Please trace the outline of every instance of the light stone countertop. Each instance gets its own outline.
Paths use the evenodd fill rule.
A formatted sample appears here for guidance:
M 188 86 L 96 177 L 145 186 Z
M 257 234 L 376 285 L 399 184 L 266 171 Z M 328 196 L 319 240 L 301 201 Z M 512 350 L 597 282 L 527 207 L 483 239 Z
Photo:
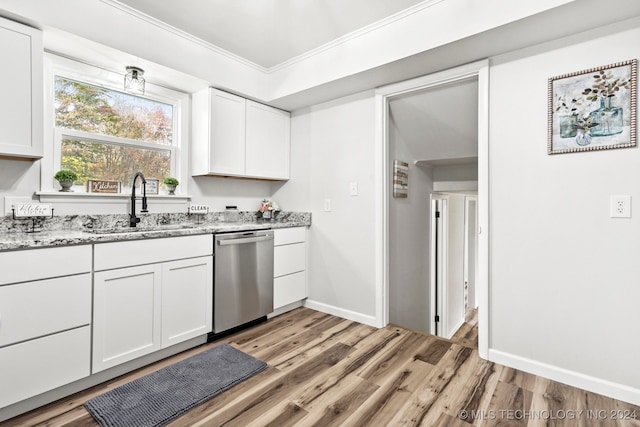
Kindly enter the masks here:
M 307 226 L 311 226 L 311 213 L 283 212 L 276 221 L 270 222 L 257 221 L 254 215 L 242 214 L 241 222 L 233 223 L 222 222 L 219 213 L 207 214 L 204 218 L 190 217 L 184 214 L 162 214 L 142 216 L 143 221 L 135 228 L 128 227 L 128 215 L 95 215 L 59 217 L 37 220 L 36 229 L 42 230 L 34 233 L 27 232 L 33 225 L 31 220 L 14 220 L 9 217 L 0 222 L 0 251 L 87 244 L 155 238 L 261 230 Z

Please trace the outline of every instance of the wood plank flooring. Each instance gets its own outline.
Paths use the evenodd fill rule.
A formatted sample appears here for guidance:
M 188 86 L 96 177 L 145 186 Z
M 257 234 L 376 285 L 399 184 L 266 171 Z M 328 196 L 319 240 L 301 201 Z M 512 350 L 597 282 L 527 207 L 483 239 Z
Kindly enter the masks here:
M 267 362 L 269 366 L 266 370 L 196 408 L 174 422 L 170 426 L 462 426 L 640 426 L 640 408 L 480 359 L 477 350 L 477 328 L 473 316 L 458 332 L 451 341 L 394 326 L 378 329 L 308 309 L 300 308 L 216 342 L 198 347 L 2 423 L 3 426 L 94 426 L 98 425 L 82 406 L 86 400 L 136 378 L 224 342 Z

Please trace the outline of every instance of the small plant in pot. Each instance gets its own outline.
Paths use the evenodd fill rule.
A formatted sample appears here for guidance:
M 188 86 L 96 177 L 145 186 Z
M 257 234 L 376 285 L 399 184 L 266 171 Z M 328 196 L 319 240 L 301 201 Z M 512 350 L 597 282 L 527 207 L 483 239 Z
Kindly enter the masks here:
M 168 194 L 171 195 L 175 195 L 175 190 L 178 185 L 179 185 L 179 181 L 176 178 L 172 177 L 166 177 L 163 182 L 167 188 L 168 190 Z
M 78 178 L 77 174 L 70 170 L 66 169 L 62 169 L 57 172 L 54 177 L 59 183 L 62 189 L 58 191 L 65 192 L 72 192 L 71 188 L 74 183 Z

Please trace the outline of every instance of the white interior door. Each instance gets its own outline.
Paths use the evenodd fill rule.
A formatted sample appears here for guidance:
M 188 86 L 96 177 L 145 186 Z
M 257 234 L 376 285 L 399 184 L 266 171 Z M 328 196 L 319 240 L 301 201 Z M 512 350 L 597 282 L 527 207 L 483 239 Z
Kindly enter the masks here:
M 445 287 L 447 272 L 447 252 L 446 248 L 447 238 L 447 229 L 446 225 L 447 217 L 447 201 L 446 196 L 433 193 L 431 197 L 430 250 L 430 291 L 431 309 L 430 330 L 432 334 L 442 336 L 442 331 L 446 329 L 446 321 L 443 308 L 446 307 Z
M 469 308 L 477 308 L 478 306 L 476 295 L 477 257 L 477 197 L 468 195 L 465 199 L 465 245 L 464 272 L 465 294 L 465 311 Z
M 431 333 L 447 338 L 451 338 L 463 323 L 465 318 L 464 289 L 464 254 L 465 230 L 464 226 L 465 196 L 458 194 L 452 194 L 432 193 L 431 198 L 432 211 L 431 226 L 431 257 L 431 309 L 434 314 L 431 318 Z

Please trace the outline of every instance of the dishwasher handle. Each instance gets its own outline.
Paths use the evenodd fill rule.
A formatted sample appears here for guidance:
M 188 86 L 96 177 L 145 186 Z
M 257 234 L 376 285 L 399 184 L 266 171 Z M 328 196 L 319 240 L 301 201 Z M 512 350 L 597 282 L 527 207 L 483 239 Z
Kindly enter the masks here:
M 264 236 L 257 236 L 244 238 L 226 239 L 217 240 L 218 245 L 221 246 L 234 245 L 259 242 L 273 240 L 273 235 L 266 235 Z

